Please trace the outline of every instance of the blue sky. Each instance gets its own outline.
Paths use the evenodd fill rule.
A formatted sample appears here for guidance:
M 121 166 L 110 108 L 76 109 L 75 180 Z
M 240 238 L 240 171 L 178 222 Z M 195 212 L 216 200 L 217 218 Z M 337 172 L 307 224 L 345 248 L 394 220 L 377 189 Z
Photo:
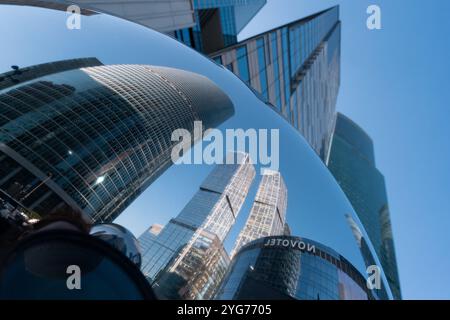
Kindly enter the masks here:
M 450 148 L 448 140 L 450 136 L 450 79 L 450 36 L 450 1 L 444 0 L 419 1 L 415 0 L 345 0 L 341 1 L 313 0 L 268 0 L 267 4 L 239 36 L 244 38 L 336 4 L 340 4 L 342 31 L 341 85 L 337 109 L 350 117 L 367 131 L 374 140 L 377 166 L 385 176 L 387 185 L 402 288 L 404 298 L 450 298 Z M 381 11 L 382 29 L 370 31 L 366 27 L 366 8 L 372 4 L 380 5 Z

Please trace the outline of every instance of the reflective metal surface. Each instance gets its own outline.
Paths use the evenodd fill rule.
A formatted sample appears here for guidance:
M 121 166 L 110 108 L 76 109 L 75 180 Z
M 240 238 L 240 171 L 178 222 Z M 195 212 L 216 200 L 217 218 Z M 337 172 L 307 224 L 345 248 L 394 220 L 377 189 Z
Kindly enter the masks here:
M 141 266 L 141 254 L 138 241 L 131 232 L 122 226 L 114 223 L 108 224 L 98 224 L 91 228 L 90 234 L 95 237 L 104 241 L 119 251 L 132 261 L 136 265 L 139 267 Z
M 227 69 L 216 64 L 211 60 L 167 36 L 138 25 L 106 15 L 82 16 L 80 30 L 70 30 L 65 27 L 67 13 L 45 9 L 9 6 L 0 6 L 0 30 L 16 29 L 14 37 L 7 32 L 1 35 L 3 46 L 0 55 L 0 73 L 10 71 L 11 64 L 23 67 L 67 59 L 95 57 L 104 65 L 121 64 L 133 64 L 163 66 L 189 71 L 205 76 L 219 87 L 231 100 L 234 106 L 234 114 L 217 127 L 225 135 L 226 129 L 243 129 L 268 130 L 270 162 L 262 162 L 260 158 L 254 160 L 256 175 L 244 204 L 237 214 L 236 221 L 225 242 L 225 247 L 229 252 L 250 211 L 261 177 L 262 169 L 278 170 L 283 177 L 288 195 L 287 199 L 286 220 L 293 236 L 305 237 L 329 247 L 347 259 L 361 274 L 366 275 L 367 264 L 375 263 L 380 265 L 364 229 L 346 197 L 324 164 L 299 133 L 268 105 L 262 102 L 243 82 Z M 215 165 L 202 163 L 170 165 L 146 190 L 138 190 L 139 196 L 115 221 L 139 235 L 154 223 L 165 223 L 177 216 L 191 199 Z M 277 160 L 275 144 L 271 142 L 270 129 L 279 130 L 279 156 Z M 224 147 L 223 154 L 228 151 L 249 152 L 244 145 L 231 150 Z M 210 141 L 203 141 L 203 147 L 207 146 Z M 385 284 L 387 279 L 382 273 L 382 279 Z M 99 226 L 93 229 L 100 231 L 103 227 Z M 0 95 L 4 94 L 6 89 L 1 89 Z M 392 296 L 387 288 L 387 297 Z

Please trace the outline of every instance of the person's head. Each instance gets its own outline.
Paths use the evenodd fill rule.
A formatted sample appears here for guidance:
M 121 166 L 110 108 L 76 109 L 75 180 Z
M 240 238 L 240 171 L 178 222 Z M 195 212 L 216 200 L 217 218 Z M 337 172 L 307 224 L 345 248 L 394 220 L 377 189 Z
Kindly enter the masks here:
M 56 209 L 36 223 L 32 224 L 31 228 L 27 230 L 25 234 L 21 237 L 38 232 L 53 230 L 68 230 L 77 231 L 88 234 L 90 230 L 92 225 L 83 218 L 83 214 L 79 211 L 71 207 L 66 205 L 67 206 L 60 207 Z
M 124 231 L 109 239 L 110 229 L 97 227 L 96 232 L 90 233 L 91 225 L 85 220 L 80 212 L 69 208 L 61 208 L 32 225 L 31 229 L 20 237 L 0 266 L 0 299 L 155 299 L 151 286 L 139 269 L 140 255 L 128 255 L 126 237 L 130 233 Z M 83 290 L 72 290 L 67 284 L 70 279 L 76 279 Z M 123 228 L 117 225 L 113 230 Z M 116 243 L 124 245 L 115 247 Z M 124 235 L 123 239 L 118 236 Z

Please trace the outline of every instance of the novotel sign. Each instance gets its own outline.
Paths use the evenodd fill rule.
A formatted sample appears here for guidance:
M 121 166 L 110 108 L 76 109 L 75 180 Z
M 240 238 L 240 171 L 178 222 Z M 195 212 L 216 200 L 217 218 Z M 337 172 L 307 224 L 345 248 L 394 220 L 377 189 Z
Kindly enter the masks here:
M 315 253 L 316 249 L 314 244 L 307 243 L 299 239 L 274 238 L 269 238 L 264 244 L 265 247 L 283 247 L 297 249 L 308 252 Z

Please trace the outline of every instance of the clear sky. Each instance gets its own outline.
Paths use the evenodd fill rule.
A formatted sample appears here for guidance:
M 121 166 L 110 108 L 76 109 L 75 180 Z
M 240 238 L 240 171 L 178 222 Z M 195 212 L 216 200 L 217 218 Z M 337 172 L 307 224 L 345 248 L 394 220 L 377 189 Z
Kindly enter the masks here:
M 366 130 L 374 140 L 377 166 L 385 176 L 387 185 L 402 289 L 404 298 L 450 298 L 450 145 L 448 140 L 450 136 L 450 0 L 419 1 L 415 0 L 344 0 L 340 1 L 316 0 L 268 0 L 267 4 L 241 34 L 242 39 L 339 3 L 342 27 L 341 85 L 337 109 L 351 118 Z M 382 29 L 369 31 L 366 26 L 366 8 L 372 4 L 380 5 Z

